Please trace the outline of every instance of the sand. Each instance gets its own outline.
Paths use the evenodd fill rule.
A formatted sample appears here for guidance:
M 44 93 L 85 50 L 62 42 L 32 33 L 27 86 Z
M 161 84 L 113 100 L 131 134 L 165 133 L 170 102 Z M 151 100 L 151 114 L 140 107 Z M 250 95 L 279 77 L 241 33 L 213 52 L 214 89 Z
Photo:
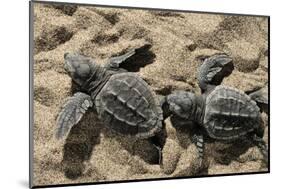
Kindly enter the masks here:
M 264 17 L 252 17 L 232 16 L 191 13 L 171 13 L 171 12 L 108 8 L 99 8 L 88 6 L 71 6 L 45 5 L 36 3 L 34 19 L 34 155 L 34 185 L 44 185 L 91 182 L 187 176 L 266 171 L 267 169 L 262 162 L 262 157 L 257 148 L 246 142 L 237 142 L 233 144 L 224 144 L 217 142 L 207 142 L 206 147 L 206 159 L 203 168 L 199 168 L 196 148 L 191 142 L 188 128 L 173 128 L 169 119 L 165 120 L 169 137 L 163 151 L 163 167 L 157 164 L 158 152 L 147 140 L 138 140 L 117 134 L 103 126 L 94 113 L 87 114 L 78 125 L 74 127 L 65 141 L 55 141 L 54 134 L 57 114 L 66 97 L 71 95 L 71 80 L 63 69 L 63 56 L 65 52 L 79 52 L 87 56 L 93 57 L 97 63 L 103 64 L 108 57 L 121 54 L 132 48 L 150 44 L 151 48 L 144 51 L 136 61 L 131 71 L 137 71 L 158 95 L 166 95 L 177 89 L 189 90 L 200 93 L 196 78 L 196 70 L 200 65 L 203 58 L 219 52 L 226 52 L 234 59 L 235 71 L 222 83 L 246 91 L 252 91 L 265 85 L 268 80 L 268 20 Z M 268 141 L 267 127 L 268 117 L 263 112 L 262 116 L 265 122 L 265 133 L 264 140 Z

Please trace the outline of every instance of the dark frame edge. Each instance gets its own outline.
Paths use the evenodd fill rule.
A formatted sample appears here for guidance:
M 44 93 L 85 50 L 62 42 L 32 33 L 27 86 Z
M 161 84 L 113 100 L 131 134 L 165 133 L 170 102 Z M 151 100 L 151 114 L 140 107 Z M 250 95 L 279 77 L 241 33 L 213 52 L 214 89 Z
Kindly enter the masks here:
M 146 182 L 168 180 L 184 179 L 199 178 L 206 178 L 206 179 L 214 177 L 236 176 L 240 176 L 245 175 L 251 176 L 259 174 L 266 174 L 270 173 L 269 170 L 268 171 L 252 172 L 235 173 L 225 174 L 204 175 L 192 176 L 175 177 L 159 178 L 144 179 L 128 180 L 111 181 L 93 182 L 80 183 L 62 184 L 44 185 L 36 185 L 30 188 L 48 188 L 61 187 L 78 186 L 82 186 L 107 184 L 114 184 L 125 183 L 142 182 Z
M 270 61 L 271 63 L 270 58 L 270 31 L 271 33 L 270 24 L 270 17 L 268 17 L 268 170 L 270 174 L 270 157 L 271 153 L 270 148 L 270 138 L 271 140 L 270 133 L 270 117 L 271 119 L 270 112 L 270 87 L 271 89 L 270 82 L 270 77 L 271 79 L 270 70 Z
M 70 5 L 89 6 L 94 6 L 104 8 L 112 8 L 129 9 L 144 10 L 167 11 L 191 13 L 206 14 L 223 15 L 242 16 L 261 17 L 271 17 L 268 15 L 258 15 L 252 14 L 234 13 L 217 12 L 201 11 L 184 10 L 174 9 L 166 9 L 160 8 L 142 7 L 125 6 L 113 5 L 95 4 L 84 3 L 80 3 L 64 2 L 63 1 L 59 2 L 53 1 L 35 0 L 30 0 L 35 3 L 50 4 L 63 4 Z
M 33 156 L 34 152 L 33 135 L 33 90 L 33 45 L 34 29 L 34 25 L 33 21 L 34 15 L 34 10 L 33 1 L 29 1 L 29 188 L 33 188 L 34 187 L 33 182 L 34 178 L 33 171 Z

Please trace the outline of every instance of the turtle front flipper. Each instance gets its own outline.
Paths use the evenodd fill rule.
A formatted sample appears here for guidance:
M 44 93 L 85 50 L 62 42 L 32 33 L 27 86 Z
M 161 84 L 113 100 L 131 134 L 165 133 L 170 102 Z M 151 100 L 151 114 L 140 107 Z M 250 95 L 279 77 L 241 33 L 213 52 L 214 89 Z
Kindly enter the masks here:
M 202 134 L 201 133 L 197 133 L 193 135 L 192 140 L 194 144 L 195 144 L 198 151 L 200 163 L 200 166 L 203 165 L 204 153 L 204 139 Z
M 234 68 L 234 66 L 232 60 L 228 55 L 224 54 L 217 54 L 205 59 L 203 63 L 198 70 L 198 79 L 199 85 L 203 93 L 204 92 L 212 88 L 215 86 L 220 85 L 223 79 L 231 74 Z
M 68 98 L 62 107 L 60 112 L 57 118 L 57 123 L 56 138 L 59 139 L 63 138 L 66 134 L 67 135 L 71 128 L 79 122 L 82 117 L 86 112 L 89 108 L 93 106 L 93 103 L 90 96 L 84 93 L 79 92 L 74 94 L 74 96 Z
M 131 57 L 136 53 L 135 49 L 131 49 L 130 51 L 123 55 L 115 57 L 111 57 L 108 62 L 105 66 L 107 68 L 113 68 L 117 69 L 120 68 L 120 64 L 121 64 L 127 60 L 127 59 Z

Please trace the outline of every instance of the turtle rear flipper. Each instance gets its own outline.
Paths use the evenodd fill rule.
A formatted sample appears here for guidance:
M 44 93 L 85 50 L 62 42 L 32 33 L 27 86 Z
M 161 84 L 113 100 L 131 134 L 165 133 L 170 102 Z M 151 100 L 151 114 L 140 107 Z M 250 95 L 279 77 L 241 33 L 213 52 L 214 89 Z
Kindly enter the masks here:
M 167 96 L 163 97 L 160 97 L 159 95 L 159 100 L 160 98 L 159 103 L 161 108 L 163 112 L 163 118 L 164 120 L 172 114 L 171 110 L 169 108 L 169 103 L 167 101 Z
M 256 91 L 249 94 L 249 96 L 250 96 L 252 100 L 256 101 L 258 106 L 259 106 L 261 110 L 267 113 L 268 113 L 268 83 L 267 85 L 260 89 Z
M 253 142 L 259 149 L 262 154 L 264 159 L 263 159 L 266 164 L 268 165 L 268 149 L 266 144 L 264 140 L 260 137 L 256 135 L 253 135 Z
M 90 96 L 84 93 L 79 92 L 74 94 L 74 96 L 68 98 L 65 103 L 62 107 L 61 111 L 58 116 L 57 119 L 57 123 L 56 138 L 59 139 L 63 138 L 66 134 L 67 135 L 71 128 L 79 122 L 82 117 L 86 112 L 89 108 L 93 106 L 93 103 Z
M 224 54 L 216 54 L 204 60 L 203 64 L 200 67 L 198 71 L 198 77 L 199 85 L 202 91 L 203 92 L 207 90 L 208 90 L 214 86 L 220 85 L 223 79 L 231 74 L 234 68 L 234 66 L 232 60 L 228 55 Z

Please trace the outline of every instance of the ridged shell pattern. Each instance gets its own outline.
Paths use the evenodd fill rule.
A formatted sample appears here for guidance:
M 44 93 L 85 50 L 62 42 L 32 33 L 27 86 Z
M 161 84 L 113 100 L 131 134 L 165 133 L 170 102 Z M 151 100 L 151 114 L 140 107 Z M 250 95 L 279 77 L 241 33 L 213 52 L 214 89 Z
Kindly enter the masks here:
M 110 127 L 110 128 L 119 133 L 135 136 L 139 138 L 147 138 L 152 136 L 162 128 L 163 117 L 161 109 L 158 102 L 155 98 L 155 96 L 145 81 L 140 78 L 137 74 L 133 73 L 120 73 L 112 76 L 97 96 L 95 100 L 95 104 L 96 108 L 101 120 L 103 120 L 106 126 Z
M 252 131 L 256 128 L 260 126 L 261 122 L 260 113 L 259 109 L 255 101 L 251 100 L 250 97 L 243 92 L 233 88 L 222 85 L 217 87 L 207 96 L 206 101 L 206 106 L 204 120 L 204 125 L 211 138 L 226 140 L 236 139 Z

